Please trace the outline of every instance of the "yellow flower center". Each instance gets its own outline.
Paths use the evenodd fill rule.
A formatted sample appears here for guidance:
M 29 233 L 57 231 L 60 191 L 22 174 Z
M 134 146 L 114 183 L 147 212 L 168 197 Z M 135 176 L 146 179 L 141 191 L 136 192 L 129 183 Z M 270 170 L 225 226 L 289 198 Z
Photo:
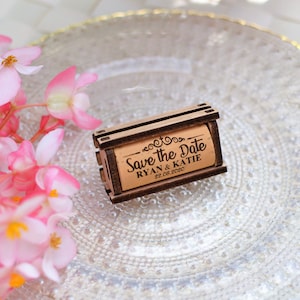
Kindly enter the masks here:
M 59 237 L 55 232 L 51 234 L 50 237 L 50 247 L 54 249 L 58 249 L 60 247 L 61 243 L 61 237 Z
M 56 189 L 52 189 L 49 194 L 50 197 L 58 197 L 58 193 Z
M 21 238 L 21 230 L 26 231 L 28 231 L 28 228 L 26 224 L 19 222 L 11 222 L 10 224 L 9 222 L 6 232 L 6 236 L 11 239 Z
M 17 273 L 12 273 L 10 277 L 9 286 L 12 288 L 17 288 L 22 286 L 25 282 L 25 278 L 21 275 Z
M 5 67 L 10 67 L 14 65 L 14 63 L 18 62 L 17 61 L 17 58 L 15 56 L 11 55 L 7 57 L 2 61 L 1 65 L 2 64 Z
M 49 109 L 55 112 L 60 112 L 68 110 L 71 104 L 71 100 L 73 100 L 69 98 L 69 95 L 67 95 L 62 92 L 60 93 L 52 94 L 48 97 L 47 101 L 47 105 Z
M 14 202 L 19 203 L 20 202 L 22 198 L 19 196 L 15 196 L 11 197 L 11 200 Z

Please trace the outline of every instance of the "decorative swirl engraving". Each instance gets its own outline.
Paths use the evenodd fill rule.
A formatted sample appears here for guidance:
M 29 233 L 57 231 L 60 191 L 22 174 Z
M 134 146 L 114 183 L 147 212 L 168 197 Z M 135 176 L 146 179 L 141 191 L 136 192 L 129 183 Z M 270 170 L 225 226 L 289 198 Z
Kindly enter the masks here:
M 185 140 L 185 138 L 179 137 L 178 138 L 176 137 L 165 136 L 165 137 L 160 136 L 160 138 L 158 139 L 154 139 L 152 143 L 149 143 L 149 145 L 144 147 L 142 151 L 149 151 L 153 149 L 154 147 L 159 148 L 163 145 L 169 145 L 173 143 L 176 143 L 181 142 Z

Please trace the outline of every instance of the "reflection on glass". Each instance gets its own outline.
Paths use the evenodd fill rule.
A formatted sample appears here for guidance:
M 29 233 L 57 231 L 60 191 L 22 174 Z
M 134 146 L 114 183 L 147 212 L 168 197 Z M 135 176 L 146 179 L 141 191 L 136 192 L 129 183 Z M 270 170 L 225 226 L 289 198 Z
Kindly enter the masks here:
M 221 0 L 190 0 L 191 3 L 201 4 L 205 4 L 218 5 Z
M 258 4 L 263 4 L 269 1 L 270 0 L 247 0 L 248 2 Z

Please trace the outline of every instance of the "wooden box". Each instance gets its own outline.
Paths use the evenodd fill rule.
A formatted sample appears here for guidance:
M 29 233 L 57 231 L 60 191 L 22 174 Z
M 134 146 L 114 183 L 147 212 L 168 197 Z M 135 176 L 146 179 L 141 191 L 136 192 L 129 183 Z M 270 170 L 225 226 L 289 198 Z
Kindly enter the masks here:
M 197 105 L 133 122 L 98 131 L 93 134 L 94 144 L 97 149 L 96 154 L 97 160 L 100 167 L 100 174 L 108 195 L 113 203 L 117 203 L 137 197 L 214 175 L 228 171 L 223 162 L 218 130 L 216 121 L 219 117 L 219 113 L 206 103 Z

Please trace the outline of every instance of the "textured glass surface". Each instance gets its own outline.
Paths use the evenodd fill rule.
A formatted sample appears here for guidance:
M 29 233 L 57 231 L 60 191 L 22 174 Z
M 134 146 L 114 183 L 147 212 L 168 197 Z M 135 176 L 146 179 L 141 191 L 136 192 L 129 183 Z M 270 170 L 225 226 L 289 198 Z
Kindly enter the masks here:
M 10 299 L 233 299 L 295 299 L 300 296 L 299 209 L 300 155 L 299 151 L 300 99 L 300 53 L 296 47 L 271 34 L 225 19 L 182 13 L 146 13 L 134 15 L 125 15 L 85 24 L 51 36 L 41 42 L 44 54 L 38 63 L 44 64 L 44 70 L 37 75 L 25 80 L 28 97 L 37 100 L 41 99 L 47 83 L 55 74 L 71 65 L 78 65 L 78 72 L 93 71 L 99 73 L 99 81 L 89 88 L 92 105 L 90 113 L 101 118 L 105 127 L 206 101 L 220 111 L 219 127 L 224 159 L 229 168 L 227 173 L 115 205 L 111 204 L 100 181 L 91 132 L 81 131 L 70 125 L 56 161 L 81 181 L 81 190 L 73 199 L 76 213 L 66 225 L 72 232 L 78 244 L 78 255 L 68 268 L 62 272 L 61 284 L 56 284 L 46 280 L 33 281 L 13 293 Z M 26 131 L 36 125 L 36 116 L 29 113 Z

